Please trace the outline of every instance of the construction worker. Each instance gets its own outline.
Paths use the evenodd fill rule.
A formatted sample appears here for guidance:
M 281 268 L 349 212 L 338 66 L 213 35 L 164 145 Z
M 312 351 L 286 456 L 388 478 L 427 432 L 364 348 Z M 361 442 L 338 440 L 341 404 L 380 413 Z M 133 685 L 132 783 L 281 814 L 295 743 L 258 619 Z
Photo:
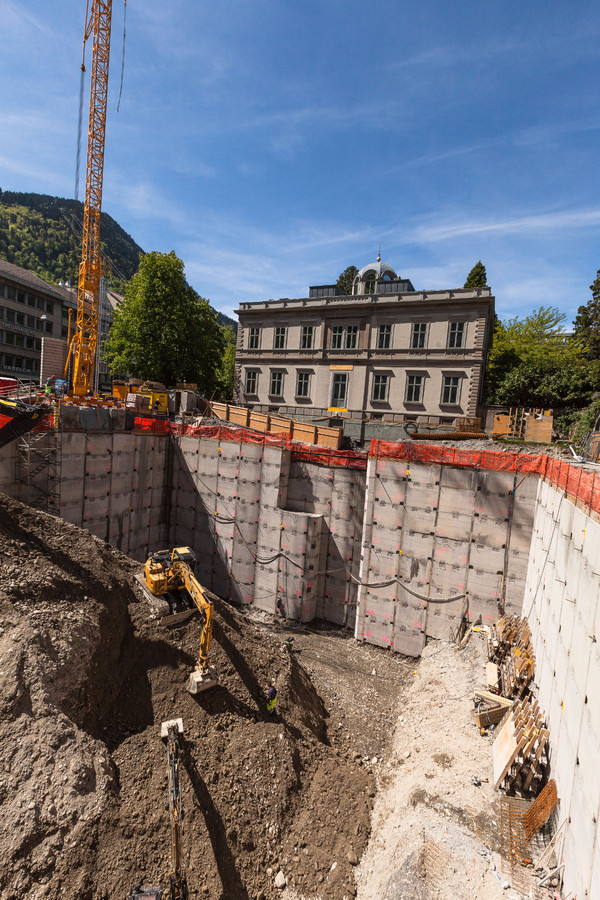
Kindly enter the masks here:
M 267 710 L 270 716 L 274 716 L 275 712 L 275 707 L 277 700 L 277 691 L 272 681 L 269 681 L 267 693 Z

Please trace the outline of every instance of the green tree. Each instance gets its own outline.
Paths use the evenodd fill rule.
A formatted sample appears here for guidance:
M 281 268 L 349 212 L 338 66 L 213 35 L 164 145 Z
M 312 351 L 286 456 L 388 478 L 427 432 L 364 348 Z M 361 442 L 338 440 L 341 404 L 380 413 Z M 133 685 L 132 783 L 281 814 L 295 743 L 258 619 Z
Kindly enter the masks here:
M 358 273 L 358 269 L 353 265 L 349 265 L 338 277 L 336 284 L 344 295 L 352 295 L 353 283 L 355 277 Z
M 186 282 L 183 263 L 173 251 L 167 254 L 155 252 L 140 256 L 139 270 L 129 282 L 124 300 L 116 310 L 106 347 L 106 355 L 112 371 L 124 371 L 135 377 L 159 381 L 170 387 L 178 382 L 196 382 L 200 391 L 210 397 L 218 386 L 218 376 L 221 368 L 224 345 L 223 331 L 207 301 L 199 296 Z
M 224 342 L 224 348 L 221 365 L 219 372 L 219 385 L 218 390 L 220 399 L 225 402 L 230 402 L 233 398 L 234 392 L 235 370 L 236 346 L 236 336 L 232 326 L 228 325 L 222 327 Z
M 504 322 L 497 321 L 486 369 L 486 380 L 488 403 L 506 403 L 501 397 L 500 387 L 504 379 L 515 369 L 528 362 L 551 358 L 559 365 L 573 355 L 581 355 L 581 352 L 573 342 L 568 340 L 564 331 L 565 315 L 553 307 L 540 307 L 524 318 L 515 317 Z M 540 405 L 533 403 L 524 405 Z
M 581 343 L 588 359 L 600 359 L 600 268 L 595 280 L 590 287 L 592 296 L 586 305 L 580 306 L 574 322 L 574 332 L 576 337 Z
M 487 276 L 486 269 L 481 260 L 477 262 L 468 275 L 463 288 L 473 288 L 482 287 L 487 285 Z
M 511 406 L 552 408 L 555 413 L 555 427 L 565 437 L 578 411 L 587 406 L 600 386 L 600 361 L 587 360 L 580 343 L 567 335 L 564 330 L 565 316 L 557 308 L 541 307 L 524 318 L 517 317 L 504 322 L 497 323 L 486 371 L 487 402 Z

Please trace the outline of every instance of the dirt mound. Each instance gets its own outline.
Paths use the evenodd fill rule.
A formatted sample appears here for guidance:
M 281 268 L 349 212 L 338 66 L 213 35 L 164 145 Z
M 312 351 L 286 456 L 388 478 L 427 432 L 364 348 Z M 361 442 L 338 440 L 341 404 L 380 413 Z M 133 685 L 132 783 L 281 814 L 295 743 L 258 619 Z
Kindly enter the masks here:
M 280 641 L 224 603 L 217 603 L 211 659 L 219 671 L 220 686 L 192 698 L 184 688 L 199 645 L 198 620 L 167 629 L 149 618 L 148 605 L 133 592 L 133 576 L 140 566 L 85 532 L 3 497 L 0 512 L 0 671 L 3 676 L 0 691 L 0 794 L 4 813 L 0 827 L 0 895 L 4 898 L 124 898 L 135 881 L 167 885 L 170 851 L 165 751 L 158 734 L 161 720 L 182 716 L 185 729 L 181 785 L 185 809 L 183 851 L 192 896 L 226 900 L 276 897 L 274 879 L 281 868 L 294 888 L 325 899 L 355 896 L 352 871 L 368 839 L 373 777 L 348 756 L 328 745 L 326 710 L 310 679 L 294 655 L 282 651 Z M 274 677 L 279 697 L 275 721 L 266 712 L 265 686 Z

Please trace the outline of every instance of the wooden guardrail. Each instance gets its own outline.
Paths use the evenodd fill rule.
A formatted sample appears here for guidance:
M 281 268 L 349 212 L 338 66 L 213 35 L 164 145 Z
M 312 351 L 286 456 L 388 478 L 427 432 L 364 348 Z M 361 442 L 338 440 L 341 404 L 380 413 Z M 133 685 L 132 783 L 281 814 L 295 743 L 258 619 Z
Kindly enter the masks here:
M 268 432 L 288 435 L 291 439 L 308 444 L 312 444 L 333 449 L 341 448 L 343 428 L 339 427 L 329 427 L 272 414 L 259 413 L 248 408 L 221 403 L 211 402 L 210 407 L 214 415 L 226 421 L 264 433 Z

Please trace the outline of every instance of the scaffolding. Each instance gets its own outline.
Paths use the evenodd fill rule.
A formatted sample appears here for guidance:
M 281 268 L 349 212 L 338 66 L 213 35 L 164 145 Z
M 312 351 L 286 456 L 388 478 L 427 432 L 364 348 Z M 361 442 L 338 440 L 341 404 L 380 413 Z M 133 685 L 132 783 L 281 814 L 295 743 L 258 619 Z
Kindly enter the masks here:
M 16 481 L 19 487 L 19 498 L 28 505 L 54 515 L 60 515 L 61 443 L 61 436 L 57 424 L 41 426 L 20 436 L 17 442 L 16 465 Z

